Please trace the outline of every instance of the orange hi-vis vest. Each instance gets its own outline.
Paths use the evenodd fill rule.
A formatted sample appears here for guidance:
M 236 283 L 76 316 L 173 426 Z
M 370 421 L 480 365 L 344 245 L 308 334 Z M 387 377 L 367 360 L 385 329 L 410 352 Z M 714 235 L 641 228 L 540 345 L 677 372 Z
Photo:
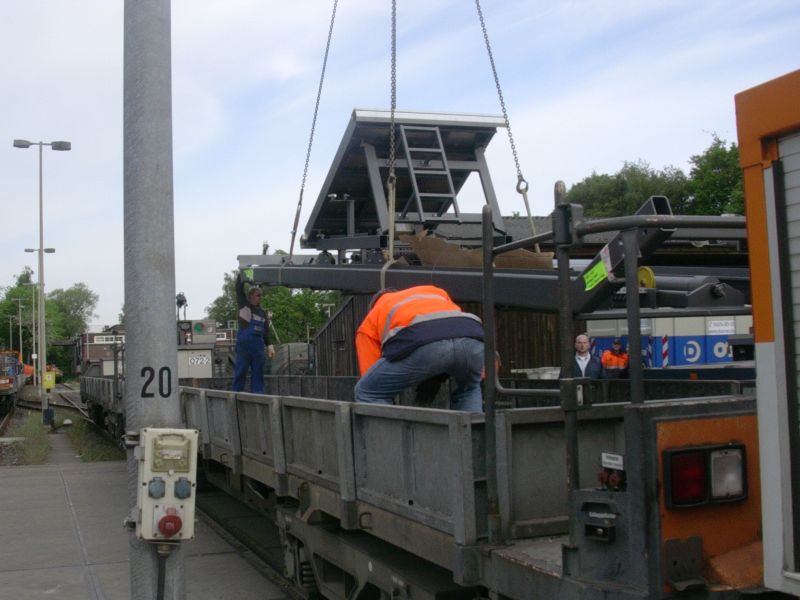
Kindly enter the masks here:
M 608 370 L 611 369 L 615 369 L 619 370 L 627 368 L 628 364 L 628 356 L 627 352 L 623 352 L 616 354 L 610 350 L 606 350 L 603 354 L 601 360 L 603 367 Z
M 445 290 L 431 285 L 423 285 L 386 293 L 379 297 L 359 327 L 356 334 L 356 347 L 360 373 L 362 377 L 367 371 L 381 356 L 384 345 L 406 328 L 427 322 L 454 317 L 464 317 L 474 319 L 480 324 L 478 317 L 465 312 L 453 302 Z

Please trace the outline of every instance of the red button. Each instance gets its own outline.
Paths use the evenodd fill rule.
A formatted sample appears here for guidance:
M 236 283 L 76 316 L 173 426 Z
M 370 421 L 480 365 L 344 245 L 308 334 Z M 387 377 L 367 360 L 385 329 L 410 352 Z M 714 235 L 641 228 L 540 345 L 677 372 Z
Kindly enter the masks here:
M 178 533 L 182 527 L 182 520 L 177 514 L 167 514 L 160 519 L 158 523 L 158 528 L 162 535 L 169 538 Z

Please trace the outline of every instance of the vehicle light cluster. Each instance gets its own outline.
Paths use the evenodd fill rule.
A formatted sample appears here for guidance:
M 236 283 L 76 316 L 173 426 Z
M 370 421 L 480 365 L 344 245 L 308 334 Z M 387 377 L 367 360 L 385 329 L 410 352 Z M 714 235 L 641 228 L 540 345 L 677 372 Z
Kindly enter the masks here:
M 747 495 L 746 466 L 746 454 L 744 444 L 726 444 L 690 448 L 670 449 L 663 452 L 664 481 L 666 503 L 669 508 L 677 508 L 738 501 L 745 499 Z

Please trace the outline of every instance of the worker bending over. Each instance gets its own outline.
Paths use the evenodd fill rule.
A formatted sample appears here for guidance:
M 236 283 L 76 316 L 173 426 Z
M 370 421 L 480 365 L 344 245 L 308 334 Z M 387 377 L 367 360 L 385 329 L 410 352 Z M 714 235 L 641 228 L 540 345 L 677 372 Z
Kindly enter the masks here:
M 395 395 L 430 378 L 446 374 L 454 378 L 457 386 L 451 400 L 451 409 L 482 413 L 481 381 L 484 349 L 482 324 L 477 316 L 465 312 L 451 300 L 445 290 L 428 284 L 397 291 L 390 288 L 378 293 L 373 299 L 368 313 L 356 332 L 356 346 L 361 377 L 355 388 L 355 400 L 359 402 L 391 404 Z

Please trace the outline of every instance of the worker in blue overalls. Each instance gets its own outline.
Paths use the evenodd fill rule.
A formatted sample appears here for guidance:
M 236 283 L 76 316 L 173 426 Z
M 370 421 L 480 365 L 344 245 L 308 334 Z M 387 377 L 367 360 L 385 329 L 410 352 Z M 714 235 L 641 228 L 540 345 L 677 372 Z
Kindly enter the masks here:
M 261 306 L 262 292 L 259 287 L 251 287 L 247 295 L 247 304 L 240 309 L 238 316 L 238 331 L 236 345 L 236 359 L 234 372 L 233 391 L 243 391 L 248 369 L 251 375 L 251 393 L 264 393 L 264 379 L 265 353 L 271 360 L 274 356 L 274 346 L 270 343 L 268 318 L 266 313 Z

